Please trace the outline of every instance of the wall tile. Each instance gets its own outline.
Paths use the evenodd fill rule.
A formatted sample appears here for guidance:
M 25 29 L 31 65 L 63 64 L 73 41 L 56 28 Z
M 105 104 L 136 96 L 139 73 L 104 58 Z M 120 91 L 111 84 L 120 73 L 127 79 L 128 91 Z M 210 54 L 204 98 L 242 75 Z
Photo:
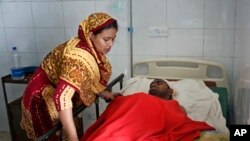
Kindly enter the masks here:
M 242 63 L 242 59 L 237 57 L 238 58 L 234 58 L 233 67 L 233 72 L 232 85 L 235 86 L 233 90 L 231 91 L 234 92 L 235 92 L 236 89 L 235 88 L 237 87 L 237 83 L 240 77 L 239 76 L 240 69 L 242 68 L 242 64 L 240 63 Z
M 203 30 L 201 29 L 170 29 L 169 31 L 169 35 L 167 39 L 167 55 L 174 56 L 203 56 Z
M 58 1 L 71 1 L 69 0 L 27 0 L 25 1 L 38 2 L 45 2 Z
M 96 12 L 105 12 L 112 16 L 114 18 L 118 21 L 119 26 L 124 27 L 128 27 L 130 23 L 129 16 L 130 9 L 129 0 L 106 0 L 102 1 L 96 1 Z
M 129 75 L 130 67 L 130 57 L 127 55 L 114 55 L 111 54 L 107 55 L 107 56 L 112 66 L 112 74 L 110 80 L 110 81 L 117 77 L 118 76 L 122 73 L 123 73 L 127 72 L 128 73 L 124 75 L 127 75 L 124 77 L 128 77 L 126 76 Z
M 58 1 L 56 2 L 34 2 L 32 3 L 32 7 L 34 22 L 34 26 L 37 27 L 64 27 L 63 15 L 62 2 Z
M 16 46 L 19 51 L 22 52 L 34 52 L 36 51 L 35 46 L 36 48 L 35 44 L 34 31 L 32 28 L 6 28 L 7 40 L 7 42 L 8 50 L 11 51 L 13 46 Z
M 205 29 L 204 34 L 204 55 L 207 56 L 212 56 L 229 57 L 233 57 L 234 45 L 234 30 L 232 29 Z
M 242 29 L 236 30 L 235 49 L 236 47 L 235 56 L 235 57 L 239 57 L 246 58 L 244 57 L 248 58 L 249 57 L 250 47 L 249 48 L 250 42 L 250 32 L 245 32 L 249 29 L 245 28 L 240 28 Z
M 157 26 L 166 26 L 167 20 L 166 9 L 167 11 L 166 5 L 167 7 L 166 0 L 158 0 L 150 1 L 148 0 L 146 3 L 145 0 L 135 0 L 137 1 L 132 1 L 132 7 L 133 17 L 132 15 L 133 23 L 133 27 L 148 28 L 146 27 Z
M 65 38 L 64 29 L 62 28 L 38 28 L 40 29 L 36 29 L 35 33 L 36 39 L 36 43 L 37 51 L 40 52 L 50 52 L 52 48 L 53 48 L 62 43 L 66 40 Z
M 38 60 L 37 53 L 35 52 L 25 53 L 27 52 L 23 52 L 21 53 L 22 57 L 22 63 L 24 67 L 31 66 L 38 66 L 39 65 Z
M 250 29 L 249 25 L 250 19 L 250 3 L 244 0 L 240 0 L 242 1 L 237 1 L 237 9 L 236 14 L 237 12 L 236 18 L 236 22 L 235 39 L 235 57 L 248 57 L 249 55 L 248 53 L 250 49 L 249 47 L 250 43 L 249 37 L 250 39 Z
M 2 5 L 0 3 L 0 27 L 4 27 L 4 21 L 2 9 Z
M 38 52 L 37 54 L 38 60 L 38 64 L 41 64 L 44 59 L 49 52 L 50 51 L 46 52 Z
M 72 28 L 74 27 L 67 27 L 66 26 L 65 31 L 66 40 L 71 39 L 73 37 L 79 36 L 78 35 L 78 28 L 76 27 Z
M 165 37 L 158 37 L 160 38 L 154 37 L 149 37 L 149 32 L 147 28 L 135 28 L 133 32 L 133 55 L 166 55 L 167 49 L 166 51 L 167 43 L 167 38 Z
M 5 52 L 6 53 L 0 53 L 1 58 L 0 65 L 0 69 L 1 67 L 0 72 L 0 76 L 4 76 L 10 73 L 10 62 L 9 58 L 10 54 Z
M 245 33 L 243 28 L 236 28 L 235 31 L 235 42 L 234 49 L 235 47 L 234 56 L 237 57 L 241 57 L 244 53 L 244 49 L 243 49 L 246 44 L 245 44 L 247 39 L 249 38 L 246 36 L 245 37 L 246 31 Z
M 1 0 L 4 2 L 26 2 L 31 0 Z
M 205 28 L 234 28 L 235 24 L 235 8 L 236 4 L 235 0 L 205 0 Z
M 94 12 L 95 12 L 95 1 L 63 1 L 63 6 L 64 18 L 64 22 L 66 27 L 73 27 L 78 28 L 79 25 L 81 21 L 85 19 L 88 15 Z
M 33 27 L 32 15 L 31 8 L 31 3 L 29 2 L 2 2 L 3 15 L 6 27 Z
M 169 28 L 203 28 L 203 24 L 204 20 L 203 21 L 204 5 L 204 0 L 167 0 L 167 24 Z
M 7 47 L 6 38 L 5 34 L 6 36 L 4 28 L 1 28 L 0 26 L 0 43 L 1 47 L 0 48 L 0 52 L 7 52 Z

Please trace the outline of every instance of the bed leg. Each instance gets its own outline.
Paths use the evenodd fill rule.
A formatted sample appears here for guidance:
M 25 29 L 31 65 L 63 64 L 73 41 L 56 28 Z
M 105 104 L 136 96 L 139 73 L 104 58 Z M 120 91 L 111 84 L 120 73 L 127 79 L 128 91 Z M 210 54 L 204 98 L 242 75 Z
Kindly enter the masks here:
M 100 118 L 99 117 L 99 98 L 98 96 L 95 102 L 96 114 L 96 119 Z

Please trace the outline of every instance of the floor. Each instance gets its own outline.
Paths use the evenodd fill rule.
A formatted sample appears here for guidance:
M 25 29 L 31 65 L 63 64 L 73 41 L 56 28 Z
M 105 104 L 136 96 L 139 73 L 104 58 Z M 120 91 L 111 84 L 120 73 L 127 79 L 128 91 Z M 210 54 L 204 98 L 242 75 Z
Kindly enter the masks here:
M 4 132 L 0 131 L 0 141 L 11 141 L 10 133 L 8 132 Z

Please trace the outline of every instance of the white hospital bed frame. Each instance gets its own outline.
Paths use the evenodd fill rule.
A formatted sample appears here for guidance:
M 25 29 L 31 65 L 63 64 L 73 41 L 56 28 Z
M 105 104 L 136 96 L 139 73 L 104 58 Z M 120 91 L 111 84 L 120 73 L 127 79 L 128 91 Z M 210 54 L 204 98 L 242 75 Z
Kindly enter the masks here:
M 197 79 L 199 80 L 215 82 L 217 87 L 225 87 L 229 91 L 227 75 L 225 69 L 223 65 L 217 62 L 206 60 L 202 60 L 187 58 L 147 58 L 149 59 L 144 59 L 135 63 L 134 64 L 133 66 L 132 77 L 140 75 L 144 75 L 148 77 L 149 78 L 162 78 L 170 80 L 191 79 Z M 214 68 L 216 71 L 220 73 L 220 75 L 215 77 L 210 75 L 210 68 Z M 147 71 L 146 73 L 145 71 L 145 66 Z M 143 71 L 143 74 L 141 74 L 141 71 Z

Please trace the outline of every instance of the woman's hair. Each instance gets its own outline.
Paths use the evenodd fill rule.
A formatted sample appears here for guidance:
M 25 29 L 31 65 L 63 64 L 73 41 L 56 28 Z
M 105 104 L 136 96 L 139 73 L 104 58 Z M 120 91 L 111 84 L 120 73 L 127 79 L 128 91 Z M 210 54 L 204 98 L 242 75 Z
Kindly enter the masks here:
M 97 30 L 92 33 L 95 35 L 96 35 L 102 32 L 103 30 L 113 28 L 117 30 L 118 30 L 118 24 L 116 20 L 111 23 L 105 26 L 100 29 Z

